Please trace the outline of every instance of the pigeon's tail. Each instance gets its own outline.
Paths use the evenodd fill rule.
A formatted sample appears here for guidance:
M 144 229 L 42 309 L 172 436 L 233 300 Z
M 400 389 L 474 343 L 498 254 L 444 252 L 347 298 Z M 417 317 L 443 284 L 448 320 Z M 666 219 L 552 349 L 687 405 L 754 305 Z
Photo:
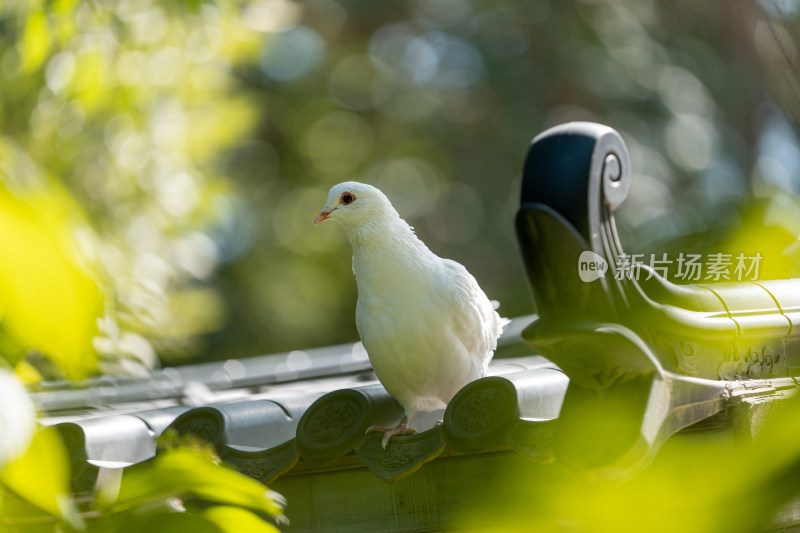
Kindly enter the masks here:
M 503 332 L 506 326 L 511 323 L 510 319 L 498 315 L 499 319 L 499 335 Z M 496 300 L 489 300 L 494 310 L 497 311 L 500 306 L 500 302 Z

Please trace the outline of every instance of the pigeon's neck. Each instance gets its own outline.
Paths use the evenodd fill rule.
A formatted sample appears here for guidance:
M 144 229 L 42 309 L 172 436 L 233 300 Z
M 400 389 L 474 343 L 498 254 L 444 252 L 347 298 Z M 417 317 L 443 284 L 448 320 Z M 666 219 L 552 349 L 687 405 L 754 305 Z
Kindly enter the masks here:
M 360 223 L 356 226 L 349 227 L 345 227 L 348 239 L 353 247 L 361 247 L 370 248 L 383 245 L 386 240 L 395 237 L 401 240 L 407 240 L 416 239 L 412 228 L 402 219 L 395 213 L 387 213 L 382 216 L 375 217 Z
M 435 262 L 436 257 L 415 234 L 412 227 L 396 215 L 369 221 L 347 231 L 348 237 L 353 249 L 353 269 L 360 283 L 369 279 L 413 275 L 425 270 L 425 266 Z

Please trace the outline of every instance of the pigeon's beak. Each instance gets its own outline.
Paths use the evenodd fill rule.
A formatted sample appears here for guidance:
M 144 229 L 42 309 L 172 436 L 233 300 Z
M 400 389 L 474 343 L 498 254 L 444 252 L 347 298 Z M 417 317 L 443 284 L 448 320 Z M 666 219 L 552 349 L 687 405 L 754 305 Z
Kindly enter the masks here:
M 315 219 L 314 222 L 314 226 L 315 226 L 324 221 L 327 220 L 331 212 L 335 210 L 337 208 L 329 209 L 326 208 L 321 211 Z

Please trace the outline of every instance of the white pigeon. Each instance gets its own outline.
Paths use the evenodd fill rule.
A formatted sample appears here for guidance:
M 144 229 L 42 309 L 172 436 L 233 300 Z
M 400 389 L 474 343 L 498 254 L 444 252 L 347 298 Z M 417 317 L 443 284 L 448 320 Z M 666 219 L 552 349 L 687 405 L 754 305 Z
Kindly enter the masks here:
M 315 219 L 314 226 L 326 220 L 334 220 L 342 224 L 353 249 L 353 267 L 358 289 L 356 325 L 376 375 L 388 392 L 404 407 L 405 416 L 394 428 L 372 427 L 367 431 L 382 431 L 384 448 L 392 436 L 416 433 L 408 425 L 417 413 L 443 408 L 464 385 L 487 374 L 488 366 L 507 320 L 501 318 L 472 275 L 460 263 L 438 257 L 416 236 L 412 228 L 398 214 L 384 194 L 373 186 L 352 181 L 338 184 L 330 190 L 325 207 Z

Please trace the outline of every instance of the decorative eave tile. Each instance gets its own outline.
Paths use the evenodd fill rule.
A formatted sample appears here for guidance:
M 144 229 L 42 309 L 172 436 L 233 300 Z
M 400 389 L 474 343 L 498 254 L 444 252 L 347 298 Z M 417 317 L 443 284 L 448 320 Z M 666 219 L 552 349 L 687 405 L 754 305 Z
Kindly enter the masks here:
M 432 429 L 417 434 L 392 437 L 384 450 L 382 446 L 382 433 L 371 433 L 365 436 L 355 448 L 356 456 L 363 461 L 372 472 L 389 481 L 395 481 L 416 472 L 426 463 L 433 460 L 444 451 L 446 444 L 441 426 L 437 426 Z

